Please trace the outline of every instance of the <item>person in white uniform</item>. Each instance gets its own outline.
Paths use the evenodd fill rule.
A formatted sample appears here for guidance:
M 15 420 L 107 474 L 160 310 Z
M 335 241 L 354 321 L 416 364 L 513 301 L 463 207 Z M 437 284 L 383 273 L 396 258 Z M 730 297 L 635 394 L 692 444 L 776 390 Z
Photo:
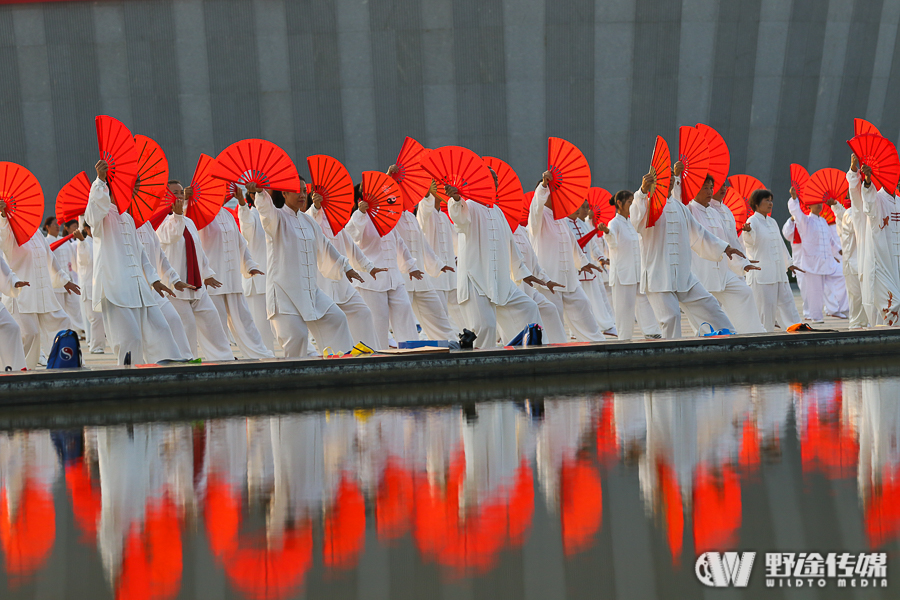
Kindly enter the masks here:
M 792 262 L 796 265 L 802 264 L 802 254 L 803 250 L 802 241 L 799 231 L 796 225 L 796 221 L 791 216 L 782 227 L 782 234 L 785 240 L 791 244 L 791 252 Z M 802 308 L 802 315 L 805 320 L 809 320 L 809 306 L 807 294 L 805 290 L 803 272 L 799 270 L 795 272 L 795 276 L 800 293 Z
M 715 297 L 736 328 L 738 334 L 762 333 L 765 331 L 759 317 L 760 312 L 757 308 L 753 293 L 744 278 L 744 273 L 760 269 L 744 257 L 714 261 L 708 260 L 698 255 L 692 260 L 692 270 L 705 289 Z M 708 175 L 697 196 L 687 205 L 698 223 L 714 236 L 725 241 L 732 247 L 738 247 L 735 220 L 724 218 L 717 208 L 711 206 L 714 187 L 714 179 Z M 699 329 L 701 323 L 691 323 L 695 329 Z
M 551 344 L 565 343 L 567 339 L 562 316 L 554 303 L 550 301 L 541 293 L 531 285 L 526 284 L 522 279 L 516 279 L 515 283 L 517 287 L 529 296 L 538 306 L 542 322 L 544 341 Z M 550 278 L 542 268 L 524 226 L 518 224 L 513 236 L 517 248 L 522 257 L 529 272 L 533 274 L 539 279 L 546 282 L 547 289 L 552 290 L 561 286 Z
M 648 226 L 650 199 L 656 184 L 656 175 L 653 168 L 643 179 L 641 188 L 635 193 L 631 211 L 631 220 L 641 237 L 641 291 L 646 294 L 659 321 L 665 339 L 681 338 L 681 315 L 679 305 L 695 323 L 708 323 L 716 331 L 724 329 L 734 330 L 733 325 L 716 300 L 703 286 L 691 270 L 693 253 L 709 260 L 719 261 L 724 254 L 729 258 L 744 255 L 723 240 L 715 237 L 701 226 L 682 202 L 680 177 L 684 167 L 680 161 L 675 163 L 672 189 L 661 215 L 653 226 Z
M 94 310 L 92 298 L 93 264 L 93 239 L 90 226 L 84 223 L 82 230 L 76 231 L 75 236 L 78 240 L 76 247 L 76 263 L 80 281 L 85 282 L 82 290 L 81 299 L 83 306 L 82 312 L 86 317 L 87 321 L 86 325 L 89 330 L 89 351 L 93 354 L 104 354 L 107 340 L 101 312 Z
M 389 345 L 389 325 L 395 339 L 399 342 L 419 339 L 410 298 L 403 279 L 422 279 L 424 275 L 404 242 L 395 229 L 381 237 L 368 215 L 368 203 L 362 200 L 358 187 L 355 191 L 357 206 L 345 228 L 353 240 L 378 269 L 386 269 L 385 276 L 362 281 L 356 287 L 372 313 L 377 335 L 377 350 L 387 349 Z
M 595 228 L 590 229 L 584 219 L 590 211 L 586 200 L 577 211 L 563 220 L 570 228 L 577 246 L 590 264 L 597 266 L 599 270 L 581 269 L 578 277 L 582 287 L 590 301 L 594 315 L 601 330 L 610 334 L 616 333 L 614 311 L 609 300 L 603 278 L 603 274 L 607 272 L 602 265 L 608 260 L 600 251 L 596 243 L 599 229 Z
M 206 287 L 218 288 L 222 286 L 211 267 L 199 239 L 199 234 L 193 221 L 185 215 L 185 190 L 178 181 L 172 180 L 168 185 L 175 198 L 172 208 L 173 212 L 168 215 L 156 231 L 163 251 L 180 280 L 188 283 L 188 288 L 177 290 L 171 302 L 181 319 L 194 356 L 210 361 L 228 361 L 234 359 L 219 313 L 212 301 Z M 168 286 L 174 286 L 174 282 L 166 280 Z
M 822 203 L 808 205 L 811 212 L 807 215 L 802 212 L 795 188 L 791 187 L 791 198 L 788 202 L 788 208 L 795 222 L 803 242 L 802 262 L 798 264 L 804 272 L 804 286 L 807 294 L 810 318 L 814 323 L 824 323 L 824 288 L 826 283 L 833 284 L 836 276 L 840 273 L 840 262 L 838 258 L 841 248 L 826 221 L 821 215 Z
M 267 259 L 266 235 L 257 209 L 250 194 L 246 196 L 240 188 L 236 188 L 234 196 L 238 202 L 238 215 L 241 234 L 247 242 L 251 256 L 259 263 Z M 267 315 L 265 289 L 266 291 L 266 275 L 262 274 L 249 278 L 242 278 L 243 292 L 250 312 L 264 345 L 274 353 L 275 347 L 275 339 L 273 326 Z
M 108 164 L 101 160 L 96 164 L 97 178 L 92 184 L 84 220 L 91 227 L 94 251 L 94 266 L 92 296 L 94 310 L 101 310 L 108 340 L 120 366 L 125 364 L 126 355 L 130 354 L 132 363 L 157 363 L 164 360 L 188 360 L 190 356 L 183 356 L 177 346 L 166 321 L 153 295 L 174 294 L 161 281 L 137 237 L 132 217 L 127 212 L 120 214 L 116 205 L 112 201 L 107 183 Z
M 274 358 L 274 353 L 266 347 L 255 324 L 244 296 L 242 280 L 264 275 L 256 261 L 251 255 L 246 240 L 241 234 L 233 216 L 229 211 L 222 207 L 212 221 L 199 232 L 200 240 L 211 267 L 222 286 L 207 289 L 223 324 L 227 326 L 244 358 L 259 359 Z
M 426 241 L 444 264 L 456 266 L 457 262 L 457 234 L 447 214 L 441 210 L 441 201 L 437 194 L 436 183 L 433 179 L 428 195 L 419 202 L 416 215 Z M 455 271 L 443 271 L 436 277 L 426 276 L 431 278 L 432 287 L 437 291 L 439 295 L 453 327 L 457 331 L 461 331 L 462 316 L 456 294 L 457 284 L 457 275 Z
M 63 288 L 53 288 L 60 305 L 69 316 L 74 326 L 74 330 L 80 335 L 84 335 L 85 331 L 81 311 L 81 304 L 77 296 L 69 293 Z M 67 271 L 71 281 L 77 284 L 83 285 L 77 275 L 76 240 L 71 238 L 53 250 L 61 267 Z M 74 233 L 78 228 L 78 220 L 71 220 L 63 225 L 59 237 L 55 240 L 48 238 L 48 244 Z
M 869 326 L 868 319 L 862 303 L 861 286 L 861 277 L 859 269 L 859 256 L 856 229 L 854 224 L 856 209 L 852 206 L 845 209 L 842 204 L 838 203 L 832 207 L 836 217 L 836 224 L 842 250 L 841 262 L 849 304 L 849 329 L 860 329 Z
M 458 233 L 457 296 L 464 319 L 463 326 L 473 331 L 477 337 L 474 343 L 476 348 L 491 348 L 496 347 L 499 327 L 505 338 L 513 337 L 530 324 L 543 325 L 537 304 L 515 285 L 514 280 L 520 280 L 529 285 L 547 285 L 529 271 L 514 241 L 505 217 L 498 206 L 490 208 L 472 200 L 464 200 L 453 186 L 445 186 L 445 192 L 449 197 L 448 212 Z
M 547 299 L 556 304 L 558 310 L 563 314 L 564 322 L 577 340 L 583 342 L 598 342 L 606 339 L 595 317 L 591 303 L 579 280 L 579 274 L 586 269 L 599 271 L 599 267 L 590 263 L 578 245 L 571 231 L 562 218 L 557 221 L 554 217 L 549 185 L 552 175 L 545 171 L 542 181 L 536 188 L 529 211 L 528 229 L 531 240 L 540 263 L 550 277 L 561 284 L 561 288 L 553 293 L 546 290 L 539 290 Z M 614 328 L 614 320 L 610 317 L 610 323 L 603 324 Z
M 350 281 L 362 279 L 349 262 L 325 237 L 321 229 L 310 216 L 301 211 L 302 204 L 299 193 L 291 192 L 284 193 L 284 206 L 276 207 L 271 196 L 251 183 L 247 191 L 255 194 L 255 204 L 267 236 L 266 295 L 268 317 L 273 323 L 277 339 L 284 349 L 285 357 L 294 358 L 307 356 L 310 330 L 313 333 L 319 352 L 325 355 L 327 349 L 340 354 L 348 352 L 354 345 L 346 317 L 334 301 L 318 288 L 316 274 L 320 271 L 332 280 L 345 277 Z
M 13 371 L 21 371 L 26 370 L 26 363 L 21 328 L 4 305 L 0 304 L 0 371 L 8 368 Z M 11 269 L 6 261 L 0 256 L 0 292 L 4 297 L 16 298 L 19 294 L 21 289 L 30 286 L 29 282 L 20 280 L 16 274 Z
M 635 319 L 637 319 L 639 326 L 645 337 L 658 339 L 662 337 L 662 331 L 647 297 L 639 288 L 642 269 L 641 264 L 640 238 L 630 218 L 630 211 L 635 196 L 629 191 L 623 190 L 618 192 L 609 200 L 616 208 L 616 216 L 606 225 L 598 224 L 598 228 L 604 232 L 609 252 L 610 263 L 609 267 L 612 296 L 618 339 L 623 340 L 632 340 Z
M 757 270 L 748 271 L 747 281 L 753 293 L 761 322 L 766 332 L 774 332 L 776 320 L 784 332 L 788 327 L 801 321 L 787 275 L 788 270 L 795 274 L 802 271 L 792 261 L 783 242 L 778 224 L 771 215 L 774 204 L 773 194 L 768 190 L 762 189 L 752 192 L 749 202 L 750 207 L 754 212 L 747 221 L 748 227 L 742 237 L 747 250 L 748 259 L 756 261 Z

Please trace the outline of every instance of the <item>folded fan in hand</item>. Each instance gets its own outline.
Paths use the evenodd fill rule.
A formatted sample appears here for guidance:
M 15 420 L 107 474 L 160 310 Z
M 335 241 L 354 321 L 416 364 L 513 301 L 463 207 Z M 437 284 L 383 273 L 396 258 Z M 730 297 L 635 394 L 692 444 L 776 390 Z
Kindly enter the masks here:
M 656 183 L 650 198 L 647 219 L 647 227 L 653 227 L 664 210 L 669 195 L 672 173 L 672 168 L 669 149 L 667 144 L 661 136 L 657 136 L 651 163 L 656 175 Z
M 138 154 L 132 134 L 120 121 L 105 115 L 100 115 L 95 118 L 100 158 L 108 164 L 107 181 L 112 199 L 116 204 L 120 214 L 128 209 L 132 200 L 132 194 L 138 171 Z
M 28 241 L 36 232 L 43 216 L 44 208 L 44 196 L 40 185 L 35 176 L 27 169 L 17 164 L 9 162 L 0 162 L 0 198 L 6 205 L 6 216 L 19 247 Z
M 480 156 L 469 149 L 457 146 L 445 146 L 431 151 L 421 157 L 420 162 L 423 169 L 441 185 L 448 185 L 456 188 L 459 192 L 461 197 L 475 201 L 490 207 L 494 206 L 496 191 L 493 178 Z
M 372 171 L 367 171 L 362 173 L 363 179 L 360 190 L 363 200 L 369 204 L 367 214 L 374 224 L 376 229 L 382 237 L 388 234 L 396 225 L 403 210 L 401 193 L 398 185 L 391 177 L 383 173 Z
M 485 164 L 496 172 L 498 182 L 497 187 L 496 203 L 501 209 L 513 233 L 518 226 L 521 216 L 521 208 L 524 198 L 524 192 L 519 178 L 510 166 L 500 159 L 492 157 L 483 157 Z
M 219 154 L 211 171 L 213 177 L 245 186 L 249 183 L 254 183 L 258 188 L 282 191 L 298 192 L 300 188 L 300 180 L 295 165 L 286 152 L 272 142 L 256 139 L 247 139 L 231 144 Z
M 322 208 L 334 234 L 337 235 L 344 227 L 350 219 L 354 204 L 353 182 L 345 166 L 334 158 L 326 155 L 316 155 L 306 158 L 312 181 L 310 192 L 318 193 L 322 198 Z
M 563 139 L 551 137 L 548 141 L 548 170 L 552 176 L 549 186 L 554 216 L 557 220 L 567 217 L 577 210 L 585 201 L 591 182 L 591 175 L 588 163 L 582 152 L 573 144 Z

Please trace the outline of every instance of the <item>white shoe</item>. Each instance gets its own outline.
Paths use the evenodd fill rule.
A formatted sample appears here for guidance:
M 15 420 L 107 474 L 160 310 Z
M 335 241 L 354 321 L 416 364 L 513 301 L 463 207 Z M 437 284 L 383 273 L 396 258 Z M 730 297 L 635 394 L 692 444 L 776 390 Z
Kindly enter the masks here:
M 105 354 L 105 353 L 104 349 L 100 348 L 96 349 L 94 349 L 89 352 L 92 354 Z

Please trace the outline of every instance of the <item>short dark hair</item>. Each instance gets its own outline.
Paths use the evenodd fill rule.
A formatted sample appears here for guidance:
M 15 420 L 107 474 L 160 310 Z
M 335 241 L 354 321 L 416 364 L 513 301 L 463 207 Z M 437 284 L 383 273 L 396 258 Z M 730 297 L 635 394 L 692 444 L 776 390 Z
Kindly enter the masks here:
M 611 197 L 609 201 L 610 205 L 617 207 L 619 202 L 624 202 L 633 197 L 633 193 L 628 190 L 621 190 Z
M 763 188 L 752 191 L 749 200 L 749 204 L 752 210 L 755 212 L 759 206 L 760 202 L 768 198 L 774 198 L 773 194 L 770 190 Z
M 285 198 L 283 192 L 276 190 L 272 190 L 271 195 L 272 201 L 276 208 L 282 208 L 285 204 Z
M 179 180 L 175 179 L 174 179 L 167 181 L 167 185 L 175 184 L 182 185 L 182 184 Z

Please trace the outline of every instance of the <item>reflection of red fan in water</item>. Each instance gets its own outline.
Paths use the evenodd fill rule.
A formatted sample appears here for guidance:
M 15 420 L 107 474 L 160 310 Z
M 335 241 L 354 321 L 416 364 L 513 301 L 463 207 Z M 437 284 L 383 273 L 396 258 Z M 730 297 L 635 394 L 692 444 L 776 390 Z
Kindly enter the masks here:
M 557 220 L 567 217 L 576 211 L 585 201 L 591 182 L 590 168 L 586 159 L 581 151 L 573 144 L 563 139 L 551 137 L 548 141 L 548 170 L 552 176 L 549 186 L 554 216 Z
M 869 133 L 856 136 L 847 142 L 853 152 L 859 160 L 860 164 L 869 166 L 872 170 L 872 179 L 878 190 L 883 188 L 894 194 L 900 179 L 900 161 L 896 147 L 884 137 L 873 133 Z
M 714 194 L 718 191 L 725 182 L 727 178 L 730 167 L 730 154 L 727 145 L 722 137 L 716 130 L 709 126 L 704 124 L 698 123 L 696 127 L 704 136 L 707 142 L 709 150 L 710 160 L 708 168 L 708 174 L 714 178 Z
M 427 150 L 421 144 L 411 137 L 406 137 L 395 162 L 398 171 L 390 176 L 400 185 L 404 203 L 404 209 L 411 212 L 421 199 L 425 197 L 431 184 L 432 178 L 421 166 L 420 162 Z
M 671 180 L 671 162 L 669 149 L 667 144 L 661 136 L 657 136 L 651 163 L 656 175 L 656 184 L 649 201 L 649 208 L 647 218 L 647 227 L 653 227 L 660 216 L 661 216 L 668 198 Z
M 871 123 L 863 119 L 859 118 L 854 118 L 854 135 L 857 136 L 862 134 L 871 133 L 881 135 L 880 131 Z
M 300 188 L 300 180 L 295 166 L 285 151 L 273 143 L 265 140 L 247 139 L 232 144 L 222 151 L 216 159 L 211 175 L 216 178 L 245 185 L 252 182 L 260 188 L 282 191 L 298 192 Z
M 401 194 L 398 184 L 390 177 L 382 172 L 367 171 L 362 174 L 363 178 L 360 190 L 363 200 L 370 204 L 367 213 L 379 233 L 382 237 L 390 233 L 396 225 L 403 210 Z
M 521 207 L 524 200 L 523 188 L 517 175 L 507 163 L 497 158 L 491 157 L 483 157 L 485 164 L 493 170 L 497 176 L 496 204 L 500 207 L 513 233 L 518 226 L 521 215 Z
M 350 219 L 354 203 L 353 181 L 344 165 L 337 160 L 327 155 L 315 155 L 307 158 L 307 162 L 313 183 L 306 191 L 318 193 L 322 198 L 322 208 L 335 236 L 341 231 Z
M 480 156 L 469 149 L 457 146 L 445 146 L 422 154 L 420 161 L 422 168 L 434 178 L 439 184 L 452 186 L 458 189 L 461 197 L 475 201 L 492 208 L 496 198 L 496 191 L 493 178 Z
M 68 183 L 63 186 L 57 196 L 55 206 L 57 222 L 62 224 L 82 216 L 85 212 L 88 201 L 91 185 L 91 183 L 84 170 L 71 179 Z
M 732 188 L 727 188 L 725 196 L 722 201 L 725 206 L 732 212 L 736 223 L 736 229 L 739 236 L 742 234 L 742 229 L 747 220 L 749 208 L 747 202 Z
M 616 208 L 609 202 L 613 195 L 603 188 L 593 187 L 588 190 L 588 203 L 593 216 L 593 224 L 596 228 L 599 223 L 608 224 L 611 219 L 615 217 L 616 212 Z M 603 236 L 602 231 L 598 235 Z
M 595 536 L 602 524 L 602 489 L 600 473 L 587 457 L 563 460 L 560 470 L 560 514 L 564 554 L 570 556 L 588 549 L 593 545 Z
M 202 229 L 214 219 L 223 205 L 226 186 L 226 182 L 213 176 L 211 171 L 216 161 L 207 155 L 201 154 L 191 182 L 192 196 L 187 202 L 185 213 L 195 224 L 198 230 Z
M 36 232 L 42 218 L 44 209 L 44 196 L 40 185 L 35 176 L 27 169 L 17 164 L 9 162 L 0 162 L 0 199 L 6 203 L 6 215 L 18 245 L 26 243 Z
M 138 176 L 133 189 L 133 195 L 131 204 L 128 210 L 134 221 L 136 229 L 141 227 L 144 223 L 155 211 L 167 189 L 169 169 L 167 159 L 159 144 L 150 138 L 139 134 L 134 136 L 135 143 L 138 153 Z
M 138 172 L 138 154 L 132 134 L 120 121 L 106 115 L 102 115 L 95 118 L 100 158 L 108 164 L 107 181 L 111 196 L 121 214 L 130 206 L 134 186 Z
M 707 177 L 710 161 L 710 154 L 705 135 L 696 128 L 688 126 L 682 126 L 679 130 L 679 159 L 685 167 L 681 175 L 682 187 L 682 203 L 687 204 L 697 196 Z

